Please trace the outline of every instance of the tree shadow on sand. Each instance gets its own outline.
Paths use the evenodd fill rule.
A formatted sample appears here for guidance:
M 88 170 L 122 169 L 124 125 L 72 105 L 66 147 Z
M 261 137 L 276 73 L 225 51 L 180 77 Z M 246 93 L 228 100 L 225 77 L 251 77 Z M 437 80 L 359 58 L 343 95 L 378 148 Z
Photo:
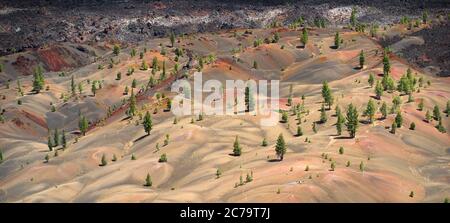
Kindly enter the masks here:
M 337 137 L 333 138 L 335 139 L 352 139 L 352 137 L 348 136 L 339 136 Z
M 139 141 L 147 137 L 148 136 L 150 135 L 146 134 L 138 138 L 133 141 L 134 143 Z

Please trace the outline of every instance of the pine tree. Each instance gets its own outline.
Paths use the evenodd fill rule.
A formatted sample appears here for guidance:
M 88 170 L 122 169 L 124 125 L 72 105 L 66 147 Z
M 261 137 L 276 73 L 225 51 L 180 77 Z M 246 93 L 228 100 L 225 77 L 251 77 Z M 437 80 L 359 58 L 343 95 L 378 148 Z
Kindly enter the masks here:
M 136 104 L 136 98 L 134 94 L 133 89 L 131 92 L 130 101 L 130 105 L 128 111 L 128 116 L 131 117 L 135 116 L 137 111 Z
M 373 74 L 374 73 L 370 73 L 369 75 L 368 82 L 371 88 L 372 86 L 373 88 L 373 86 L 375 82 L 375 78 Z M 378 80 L 377 83 L 378 85 Z
M 304 46 L 304 48 L 305 48 L 308 41 L 308 32 L 306 28 L 303 28 L 301 38 L 300 36 L 300 40 Z
M 334 171 L 336 166 L 335 162 L 331 162 L 330 167 L 332 172 L 333 171 Z
M 381 81 L 377 81 L 376 83 L 375 92 L 377 99 L 380 100 L 383 93 L 384 89 L 381 83 L 379 82 Z
M 54 134 L 54 147 L 60 146 L 59 145 L 60 140 L 60 136 L 58 130 L 58 129 L 55 129 Z
M 410 125 L 409 129 L 411 130 L 415 130 L 415 126 L 416 126 L 414 122 L 413 121 Z
M 100 166 L 106 166 L 107 164 L 107 162 L 105 154 L 103 154 L 101 160 Z
M 297 134 L 298 138 L 299 136 L 303 136 L 303 134 L 301 126 L 299 125 L 297 128 Z
M 172 31 L 170 34 L 170 40 L 172 49 L 174 47 L 175 39 L 175 35 Z
M 328 106 L 330 110 L 333 103 L 334 99 L 330 88 L 329 87 L 327 82 L 326 79 L 323 83 L 322 90 L 322 96 L 324 100 L 324 101 Z
M 336 124 L 337 134 L 340 135 L 342 134 L 342 126 L 345 122 L 345 119 L 343 115 L 342 114 L 341 110 L 339 106 L 336 106 L 336 114 L 337 120 Z
M 433 111 L 433 116 L 434 120 L 439 121 L 441 118 L 440 110 L 438 106 L 439 105 L 435 105 Z
M 145 60 L 142 60 L 141 64 L 140 69 L 141 70 L 145 71 L 148 70 L 148 66 Z M 131 72 L 127 72 L 130 73 L 131 76 L 132 72 Z
M 222 175 L 222 172 L 220 168 L 217 168 L 216 173 L 216 177 L 217 179 L 221 177 L 220 176 Z
M 384 77 L 389 75 L 390 73 L 390 69 L 391 67 L 388 54 L 387 49 L 385 49 L 383 59 L 383 73 Z
M 446 130 L 442 123 L 442 119 L 440 118 L 437 126 L 435 127 L 442 133 L 446 133 Z
M 403 119 L 400 111 L 398 111 L 396 116 L 395 118 L 395 122 L 397 126 L 395 127 L 400 128 L 401 128 L 401 127 L 403 123 Z
M 45 163 L 48 163 L 50 158 L 48 154 L 46 154 L 45 158 L 44 156 Z
M 362 160 L 359 166 L 360 171 L 363 172 L 365 168 L 363 161 Z
M 238 136 L 236 136 L 233 146 L 233 155 L 236 156 L 240 156 L 242 152 L 242 149 L 239 143 Z
M 265 139 L 267 138 L 263 138 L 262 144 L 260 144 L 264 147 L 266 147 L 268 144 L 267 140 Z
M 312 129 L 314 133 L 317 133 L 316 124 L 316 122 L 313 122 L 312 125 Z
M 429 123 L 432 119 L 432 117 L 429 110 L 427 110 L 425 117 L 426 121 Z
M 352 105 L 354 104 L 350 104 L 347 109 L 347 118 L 346 116 L 347 121 L 346 126 L 347 126 L 347 130 L 349 133 L 351 138 L 353 138 L 355 137 L 358 126 L 358 117 L 359 115 L 357 110 L 355 106 Z
M 86 134 L 88 127 L 88 122 L 86 118 L 87 117 L 81 116 L 80 115 L 79 125 L 79 129 L 83 136 Z
M 150 174 L 148 173 L 146 177 L 145 183 L 144 186 L 149 187 L 153 186 L 152 185 L 152 182 Z
M 136 88 L 137 86 L 137 81 L 138 80 L 134 79 L 133 78 L 131 86 L 132 88 Z
M 422 15 L 422 20 L 423 24 L 426 24 L 428 21 L 428 12 L 426 11 L 424 11 Z
M 76 93 L 76 85 L 74 80 L 74 76 L 72 74 L 71 81 L 71 91 L 73 97 Z
M 363 69 L 365 62 L 365 57 L 364 52 L 362 49 L 359 56 L 359 64 L 361 69 Z
M 283 123 L 287 123 L 288 119 L 288 115 L 286 111 L 283 110 L 282 113 L 281 122 Z
M 67 146 L 67 142 L 65 132 L 65 130 L 63 130 L 62 132 L 62 136 L 61 143 L 64 150 Z
M 253 62 L 253 67 L 254 69 L 258 69 L 258 65 L 256 61 Z
M 53 151 L 53 144 L 51 136 L 49 134 L 48 139 L 48 145 L 47 143 L 49 150 L 49 151 Z
M 119 55 L 120 51 L 120 46 L 116 44 L 113 46 L 113 54 L 117 56 Z
M 79 83 L 78 84 L 78 88 L 79 94 L 82 94 L 83 92 L 83 87 L 81 82 Z
M 148 134 L 146 135 L 150 135 L 150 133 L 152 129 L 152 121 L 150 113 L 147 111 L 144 117 L 143 123 L 144 129 L 144 131 Z
M 340 46 L 340 44 L 341 40 L 339 32 L 336 32 L 334 40 L 334 46 L 337 50 Z
M 425 100 L 421 99 L 418 105 L 418 109 L 419 111 L 423 111 L 424 105 L 424 101 Z
M 369 99 L 369 101 L 367 105 L 366 109 L 364 113 L 364 115 L 368 116 L 369 119 L 369 123 L 373 123 L 374 116 L 376 111 L 376 106 L 372 99 Z
M 93 81 L 92 83 L 91 90 L 93 94 L 94 97 L 96 94 L 97 89 L 96 82 L 97 81 Z
M 3 160 L 3 155 L 1 149 L 0 152 L 0 164 Z
M 324 105 L 323 103 L 321 108 L 320 112 L 321 110 L 320 117 L 320 122 L 322 123 L 326 123 L 328 118 L 327 117 L 327 116 Z
M 356 8 L 353 7 L 351 12 L 350 21 L 351 26 L 354 27 L 357 25 L 356 14 Z
M 397 125 L 395 121 L 394 121 L 391 126 L 391 133 L 394 134 L 396 133 Z
M 387 115 L 387 106 L 385 102 L 384 101 L 381 107 L 380 106 L 380 111 L 382 115 L 382 119 L 386 119 Z
M 277 142 L 275 148 L 276 153 L 280 160 L 282 161 L 286 152 L 287 149 L 286 144 L 284 138 L 282 134 L 280 134 L 277 140 Z
M 344 154 L 344 148 L 341 146 L 339 149 L 339 154 L 342 154 L 340 155 Z
M 34 73 L 33 78 L 34 76 L 33 83 L 33 91 L 37 93 L 39 93 L 44 87 L 45 82 L 44 79 L 43 74 L 43 70 L 41 66 L 36 67 Z
M 165 153 L 161 155 L 158 161 L 158 162 L 163 163 L 163 162 L 167 162 L 167 156 Z

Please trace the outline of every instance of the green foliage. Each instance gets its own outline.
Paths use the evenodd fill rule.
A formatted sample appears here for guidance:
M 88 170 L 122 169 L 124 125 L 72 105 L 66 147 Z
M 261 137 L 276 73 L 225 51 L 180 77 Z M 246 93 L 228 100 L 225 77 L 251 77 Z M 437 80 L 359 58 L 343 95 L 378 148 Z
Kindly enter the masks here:
M 339 32 L 336 32 L 334 40 L 334 47 L 337 49 L 340 47 L 341 39 Z
M 281 120 L 282 123 L 287 123 L 288 119 L 288 113 L 287 112 L 283 110 L 282 112 L 281 110 L 282 115 Z
M 440 110 L 438 106 L 439 105 L 435 105 L 433 109 L 433 116 L 434 120 L 439 121 L 441 118 Z
M 88 122 L 85 116 L 80 116 L 79 123 L 79 129 L 83 136 L 84 135 L 85 135 L 88 129 Z
M 344 148 L 341 146 L 339 149 L 339 154 L 342 154 L 340 155 L 344 154 Z
M 145 183 L 144 186 L 149 187 L 153 186 L 152 185 L 152 180 L 150 174 L 148 173 L 146 177 Z
M 308 32 L 306 28 L 303 28 L 302 33 L 300 37 L 300 40 L 305 47 L 308 41 Z
M 403 123 L 403 119 L 400 111 L 398 111 L 396 116 L 395 119 L 396 126 L 397 128 L 401 128 L 401 127 Z
M 268 142 L 267 142 L 266 138 L 263 138 L 262 144 L 260 144 L 264 147 L 268 146 Z
M 396 133 L 397 125 L 395 121 L 394 121 L 391 126 L 391 133 L 394 134 Z
M 103 154 L 101 160 L 100 166 L 106 166 L 107 164 L 107 162 L 105 154 Z
M 129 109 L 127 110 L 127 114 L 130 118 L 131 117 L 135 116 L 137 112 L 136 103 L 136 98 L 134 93 L 132 89 L 131 93 L 130 100 L 129 98 L 130 102 Z
M 147 111 L 144 117 L 143 123 L 144 131 L 148 134 L 146 135 L 150 135 L 151 129 L 152 131 L 152 125 L 153 127 L 151 116 L 149 112 Z
M 321 111 L 320 116 L 320 123 L 326 123 L 328 119 L 325 109 L 324 104 L 322 104 L 322 106 L 320 110 Z
M 48 138 L 48 142 L 47 143 L 49 151 L 53 151 L 53 143 L 52 138 L 49 134 Z
M 439 131 L 442 133 L 446 133 L 446 130 L 442 123 L 442 119 L 439 119 L 438 125 L 436 127 L 438 130 Z
M 423 111 L 424 107 L 424 101 L 425 100 L 421 99 L 418 105 L 418 109 L 419 111 Z
M 142 60 L 141 64 L 140 69 L 141 70 L 145 71 L 148 70 L 148 66 L 145 60 Z
M 350 104 L 347 109 L 347 113 L 346 117 L 347 121 L 346 126 L 351 138 L 353 138 L 355 137 L 358 126 L 358 116 L 359 116 L 358 112 L 356 108 L 353 104 Z
M 298 138 L 299 136 L 303 136 L 303 132 L 301 127 L 300 124 L 297 128 L 297 134 Z
M 330 110 L 332 105 L 333 105 L 334 99 L 331 90 L 328 85 L 328 83 L 326 80 L 323 82 L 322 91 L 322 96 L 324 100 L 324 101 L 328 106 Z
M 39 66 L 35 68 L 33 77 L 33 81 L 32 86 L 33 84 L 33 91 L 37 93 L 39 93 L 44 87 L 44 82 L 45 84 L 43 73 L 43 68 L 40 66 Z
M 280 160 L 283 160 L 284 156 L 286 152 L 287 148 L 284 138 L 282 134 L 280 134 L 277 140 L 275 148 L 276 153 Z
M 362 49 L 359 55 L 359 63 L 361 70 L 364 66 L 365 62 L 365 57 L 364 52 Z
M 356 14 L 357 13 L 356 8 L 353 7 L 352 10 L 350 17 L 350 24 L 353 28 L 354 27 L 357 25 Z
M 170 37 L 171 47 L 174 47 L 175 39 L 175 35 L 172 31 L 170 34 Z
M 362 160 L 359 166 L 360 171 L 363 172 L 365 168 L 365 166 L 363 161 Z
M 374 73 L 370 73 L 369 75 L 368 82 L 371 88 L 372 86 L 373 88 L 373 86 L 375 82 L 375 78 L 373 74 Z M 377 83 L 378 85 L 378 80 Z
M 368 116 L 370 124 L 371 123 L 373 123 L 375 113 L 377 109 L 376 110 L 376 106 L 372 99 L 369 99 L 369 101 L 367 105 L 366 109 L 364 113 L 365 116 Z
M 216 178 L 220 178 L 220 177 L 222 174 L 222 172 L 220 168 L 217 168 L 216 173 Z
M 253 62 L 253 67 L 254 69 L 258 69 L 258 65 L 256 61 Z
M 415 130 L 416 125 L 415 124 L 413 121 L 410 125 L 409 129 L 411 130 Z
M 426 121 L 429 122 L 431 121 L 432 117 L 429 110 L 427 110 L 425 117 Z
M 116 44 L 113 46 L 113 54 L 117 56 L 118 54 L 119 56 L 120 50 L 120 46 Z
M 242 152 L 242 149 L 239 143 L 238 136 L 236 136 L 233 146 L 233 155 L 236 156 L 240 156 Z
M 161 155 L 158 161 L 158 162 L 163 163 L 163 162 L 167 162 L 167 156 L 165 153 Z
M 378 100 L 380 100 L 382 95 L 383 95 L 384 88 L 380 81 L 377 81 L 376 84 L 375 89 L 375 93 Z
M 383 75 L 384 77 L 389 75 L 390 73 L 390 71 L 391 67 L 389 58 L 388 54 L 387 49 L 385 49 L 383 59 Z

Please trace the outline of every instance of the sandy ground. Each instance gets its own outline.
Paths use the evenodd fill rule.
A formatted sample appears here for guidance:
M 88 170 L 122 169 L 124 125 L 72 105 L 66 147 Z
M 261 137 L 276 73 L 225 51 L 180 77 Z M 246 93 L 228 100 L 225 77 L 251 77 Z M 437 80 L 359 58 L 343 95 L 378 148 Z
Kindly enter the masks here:
M 55 74 L 46 74 L 46 83 L 51 89 L 36 95 L 19 96 L 14 83 L 10 89 L 1 88 L 1 95 L 7 96 L 2 102 L 7 122 L 0 124 L 0 142 L 4 160 L 0 165 L 0 202 L 441 202 L 450 195 L 450 134 L 437 131 L 436 122 L 428 123 L 423 120 L 426 109 L 431 111 L 436 103 L 443 110 L 450 95 L 450 78 L 436 78 L 413 68 L 413 74 L 431 81 L 431 86 L 421 87 L 419 93 L 414 93 L 414 102 L 406 103 L 408 96 L 401 96 L 404 122 L 395 135 L 388 132 L 395 115 L 381 121 L 379 111 L 373 124 L 361 123 L 356 138 L 350 139 L 345 131 L 342 136 L 336 136 L 334 110 L 328 111 L 328 122 L 317 125 L 317 134 L 312 131 L 312 123 L 319 120 L 321 103 L 321 82 L 327 80 L 330 84 L 337 104 L 344 110 L 349 103 L 355 104 L 361 115 L 370 97 L 374 97 L 374 89 L 367 84 L 369 74 L 382 74 L 382 48 L 368 37 L 352 32 L 341 33 L 345 41 L 339 50 L 330 48 L 333 43 L 334 30 L 310 30 L 310 39 L 306 48 L 299 48 L 299 31 L 283 31 L 279 42 L 253 47 L 253 38 L 271 36 L 273 30 L 254 30 L 253 34 L 234 37 L 231 32 L 185 36 L 175 45 L 184 47 L 195 55 L 216 54 L 216 63 L 204 65 L 204 79 L 278 79 L 282 81 L 280 93 L 285 103 L 291 84 L 295 103 L 304 103 L 309 113 L 302 116 L 303 137 L 295 136 L 298 120 L 290 115 L 288 124 L 279 123 L 273 127 L 260 127 L 261 116 L 206 116 L 204 120 L 191 123 L 191 116 L 182 117 L 173 125 L 173 113 L 162 111 L 162 106 L 154 103 L 155 98 L 141 100 L 138 107 L 141 114 L 159 108 L 158 113 L 152 115 L 154 127 L 150 135 L 146 137 L 138 116 L 132 120 L 126 119 L 122 110 L 81 137 L 77 133 L 79 112 L 92 122 L 104 119 L 109 106 L 120 106 L 122 100 L 130 97 L 122 94 L 126 85 L 130 87 L 133 79 L 137 80 L 139 88 L 147 83 L 152 72 L 138 70 L 141 62 L 138 55 L 131 59 L 127 48 L 116 58 L 117 64 L 111 69 L 106 68 L 111 54 L 104 55 L 102 60 L 73 71 L 67 77 L 59 77 Z M 160 62 L 165 59 L 169 74 L 175 64 L 173 51 L 167 39 L 155 39 L 136 48 L 139 53 L 146 46 L 145 60 L 150 66 L 152 58 L 156 56 Z M 48 130 L 56 129 L 68 131 L 69 146 L 65 150 L 59 149 L 57 158 L 46 146 Z M 71 74 L 84 85 L 84 93 L 65 102 L 58 96 L 69 91 Z M 288 148 L 284 161 L 276 161 L 274 146 L 280 132 L 284 135 Z M 392 76 L 397 80 L 405 73 L 408 65 L 392 58 Z M 231 156 L 234 138 L 238 135 L 244 153 L 239 157 Z M 104 84 L 95 97 L 91 94 L 89 81 L 98 80 Z M 395 94 L 385 93 L 380 101 L 374 100 L 379 108 L 384 100 L 390 107 Z M 366 67 L 358 69 L 358 54 L 362 48 L 366 53 Z M 31 77 L 22 79 L 24 91 L 31 91 Z M 253 174 L 253 181 L 235 187 L 247 174 Z M 152 176 L 153 187 L 143 187 L 147 173 Z M 243 51 L 233 54 L 229 51 L 240 43 Z M 424 111 L 417 111 L 417 105 L 422 98 L 425 104 Z M 168 163 L 157 162 L 162 153 L 168 156 Z M 443 125 L 450 131 L 450 123 L 443 113 Z M 109 162 L 106 166 L 99 166 L 103 154 Z M 129 67 L 135 67 L 135 73 L 127 77 L 126 73 Z M 168 52 L 165 56 L 160 54 L 160 42 Z M 50 112 L 51 101 L 57 106 L 57 112 Z M 169 145 L 163 146 L 166 134 L 170 134 Z M 416 123 L 416 130 L 408 130 L 410 122 Z M 264 137 L 270 144 L 266 147 L 260 146 Z M 223 173 L 220 178 L 215 178 L 218 167 Z M 117 72 L 122 72 L 122 80 L 115 80 Z M 45 154 L 51 155 L 48 163 L 43 163 Z M 253 61 L 257 61 L 259 69 L 252 69 Z M 336 163 L 335 171 L 330 170 L 331 161 Z M 185 55 L 178 63 L 183 64 L 188 61 Z M 98 70 L 98 64 L 104 64 L 106 69 Z M 362 161 L 365 167 L 363 172 L 358 168 Z M 344 147 L 344 155 L 338 152 L 340 146 Z M 237 63 L 232 56 L 241 58 Z M 111 161 L 114 154 L 118 161 Z M 23 103 L 17 106 L 19 97 Z M 408 196 L 412 190 L 415 197 Z M 133 153 L 137 160 L 130 159 Z

